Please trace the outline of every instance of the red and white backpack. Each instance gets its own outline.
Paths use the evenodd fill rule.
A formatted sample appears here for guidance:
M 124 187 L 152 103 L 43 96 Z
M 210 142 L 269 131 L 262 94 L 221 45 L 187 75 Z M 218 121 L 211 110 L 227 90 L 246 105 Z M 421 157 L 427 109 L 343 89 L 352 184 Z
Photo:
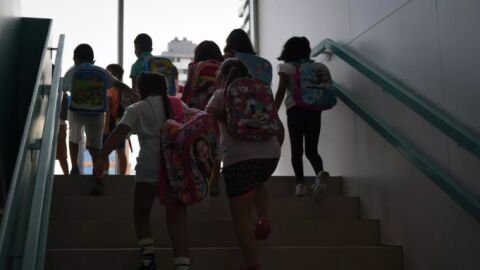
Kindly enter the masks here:
M 186 109 L 182 108 L 182 102 L 177 98 L 173 97 L 169 97 L 170 104 L 174 113 L 174 117 L 167 120 L 165 125 L 161 131 L 162 161 L 162 175 L 160 181 L 160 200 L 164 202 L 168 198 L 172 198 L 176 201 L 189 205 L 201 200 L 208 195 L 209 189 L 212 185 L 212 175 L 214 165 L 219 161 L 218 152 L 218 130 L 216 122 L 212 117 L 203 111 L 195 109 Z
M 225 105 L 227 121 L 227 127 L 228 131 L 233 137 L 244 140 L 252 140 L 257 141 L 264 140 L 276 135 L 280 129 L 278 114 L 274 104 L 273 95 L 269 86 L 262 81 L 248 78 L 242 78 L 232 82 L 226 91 L 225 96 Z

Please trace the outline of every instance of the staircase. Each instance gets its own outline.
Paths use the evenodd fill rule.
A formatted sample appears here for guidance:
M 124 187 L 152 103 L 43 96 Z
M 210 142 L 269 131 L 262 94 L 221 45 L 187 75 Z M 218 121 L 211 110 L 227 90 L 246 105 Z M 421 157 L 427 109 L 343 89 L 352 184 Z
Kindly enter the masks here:
M 342 190 L 342 177 L 334 177 L 330 178 L 328 196 L 322 203 L 312 201 L 311 194 L 304 198 L 293 198 L 294 182 L 293 177 L 273 177 L 269 183 L 270 201 L 270 218 L 272 225 L 272 232 L 268 240 L 259 242 L 259 258 L 265 270 L 285 270 L 289 269 L 308 270 L 324 269 L 329 270 L 388 270 L 403 269 L 402 247 L 380 246 L 380 225 L 378 220 L 360 219 L 360 197 L 344 197 Z M 92 177 L 82 176 L 55 176 L 53 197 L 49 231 L 46 270 L 102 270 L 106 269 L 125 270 L 138 269 L 140 258 L 134 233 L 133 216 L 133 188 L 134 184 L 132 176 L 111 176 L 105 178 L 105 196 L 95 197 L 88 195 L 93 182 Z M 241 255 L 235 239 L 226 195 L 223 191 L 221 196 L 207 199 L 189 209 L 189 220 L 192 269 L 219 270 L 232 270 L 239 269 L 241 262 Z M 154 231 L 156 253 L 159 269 L 173 269 L 171 248 L 164 219 L 165 211 L 157 202 L 152 211 L 152 227 Z

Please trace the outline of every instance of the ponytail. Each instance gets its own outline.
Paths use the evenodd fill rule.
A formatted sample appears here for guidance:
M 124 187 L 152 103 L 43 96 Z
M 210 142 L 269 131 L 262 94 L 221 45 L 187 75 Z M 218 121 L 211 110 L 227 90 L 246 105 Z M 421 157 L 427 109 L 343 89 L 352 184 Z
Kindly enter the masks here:
M 163 104 L 164 106 L 164 111 L 165 117 L 167 120 L 171 118 L 173 116 L 172 107 L 170 104 L 169 98 L 168 97 L 166 89 L 165 91 L 162 91 L 161 95 Z

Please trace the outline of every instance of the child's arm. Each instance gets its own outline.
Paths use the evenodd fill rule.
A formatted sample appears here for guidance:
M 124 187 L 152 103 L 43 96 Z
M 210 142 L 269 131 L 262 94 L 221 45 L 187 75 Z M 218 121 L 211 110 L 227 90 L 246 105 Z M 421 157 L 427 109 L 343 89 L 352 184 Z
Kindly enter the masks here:
M 127 125 L 123 124 L 119 124 L 111 133 L 101 151 L 98 157 L 95 162 L 94 166 L 93 175 L 97 178 L 101 178 L 103 174 L 103 168 L 104 164 L 107 159 L 109 154 L 116 148 L 116 146 L 126 139 L 130 131 L 130 129 Z
M 288 86 L 288 82 L 289 78 L 287 74 L 283 73 L 279 73 L 279 79 L 280 77 L 279 83 L 275 97 L 275 106 L 277 110 L 278 111 L 284 98 L 286 90 Z

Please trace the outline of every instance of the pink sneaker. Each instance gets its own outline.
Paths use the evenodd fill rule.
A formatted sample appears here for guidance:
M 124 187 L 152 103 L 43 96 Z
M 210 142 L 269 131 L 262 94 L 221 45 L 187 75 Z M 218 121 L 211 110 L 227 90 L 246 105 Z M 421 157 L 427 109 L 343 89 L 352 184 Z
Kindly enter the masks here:
M 266 240 L 268 237 L 271 231 L 271 227 L 270 224 L 267 219 L 263 218 L 261 219 L 259 219 L 255 225 L 255 238 L 258 240 Z

